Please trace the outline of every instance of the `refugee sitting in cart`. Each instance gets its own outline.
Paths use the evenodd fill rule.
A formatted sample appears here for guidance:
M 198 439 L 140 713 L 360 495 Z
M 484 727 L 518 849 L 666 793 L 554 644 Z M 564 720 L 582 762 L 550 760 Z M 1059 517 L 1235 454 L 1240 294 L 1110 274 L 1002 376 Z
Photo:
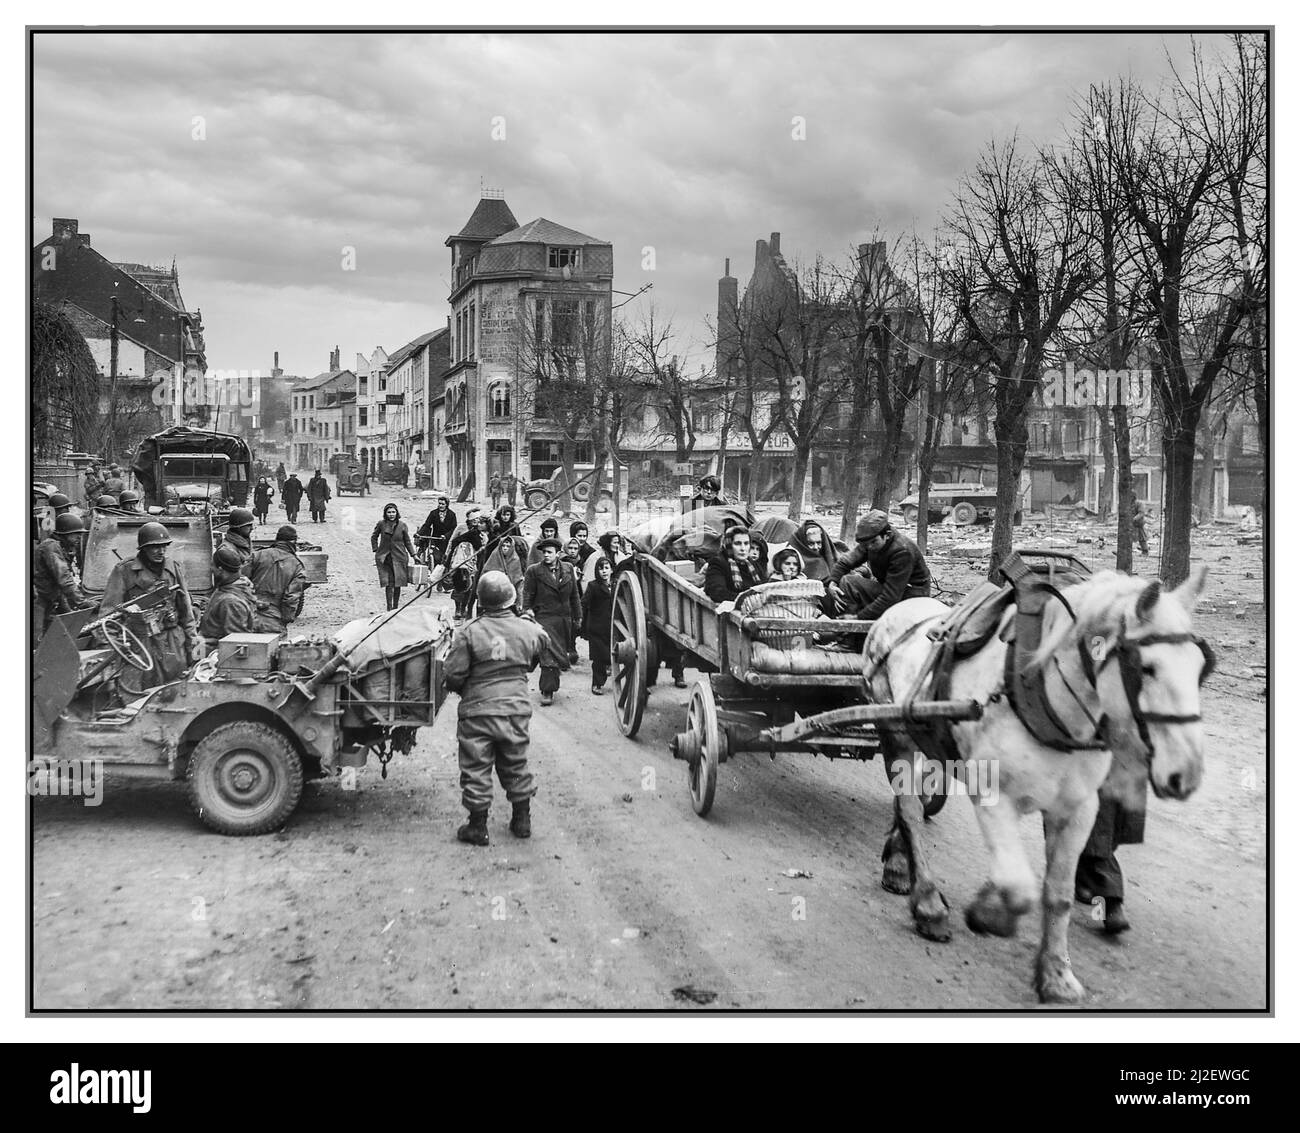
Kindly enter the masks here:
M 739 526 L 729 528 L 722 537 L 722 551 L 707 561 L 702 586 L 705 593 L 714 603 L 732 605 L 742 592 L 768 580 L 766 564 L 751 558 L 751 536 L 748 530 Z
M 887 513 L 873 509 L 857 523 L 855 546 L 837 559 L 827 579 L 823 609 L 829 616 L 874 620 L 895 604 L 909 598 L 930 596 L 931 590 L 930 572 L 921 551 L 911 539 L 891 527 Z

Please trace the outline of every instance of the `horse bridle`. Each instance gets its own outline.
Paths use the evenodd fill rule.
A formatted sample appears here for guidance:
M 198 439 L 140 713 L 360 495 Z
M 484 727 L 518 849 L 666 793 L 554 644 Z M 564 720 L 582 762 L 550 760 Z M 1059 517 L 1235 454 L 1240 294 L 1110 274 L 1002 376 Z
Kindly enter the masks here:
M 1122 682 L 1129 708 L 1145 750 L 1145 758 L 1149 761 L 1154 753 L 1149 732 L 1149 724 L 1189 724 L 1202 722 L 1202 714 L 1179 714 L 1146 712 L 1141 707 L 1139 701 L 1144 673 L 1142 649 L 1148 646 L 1162 644 L 1195 644 L 1202 652 L 1203 664 L 1197 685 L 1203 685 L 1216 666 L 1216 657 L 1210 645 L 1201 636 L 1191 633 L 1155 634 L 1138 638 L 1128 637 L 1123 621 L 1117 638 L 1101 659 L 1096 659 L 1083 638 L 1079 642 L 1079 651 L 1085 673 L 1095 690 L 1097 677 L 1113 657 L 1118 660 Z

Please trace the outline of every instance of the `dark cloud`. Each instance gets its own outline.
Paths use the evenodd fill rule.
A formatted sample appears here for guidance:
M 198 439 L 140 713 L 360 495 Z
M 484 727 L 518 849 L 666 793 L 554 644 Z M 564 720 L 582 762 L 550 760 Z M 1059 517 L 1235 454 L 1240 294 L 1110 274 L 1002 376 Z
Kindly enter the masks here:
M 337 342 L 347 359 L 380 343 L 390 350 L 445 320 L 449 254 L 442 241 L 465 222 L 484 185 L 502 188 L 521 223 L 541 215 L 615 243 L 617 288 L 628 292 L 652 280 L 656 304 L 702 342 L 725 256 L 744 280 L 755 240 L 779 229 L 787 257 L 838 256 L 862 238 L 932 226 L 957 181 L 989 138 L 1017 131 L 1031 144 L 1046 144 L 1069 128 L 1075 97 L 1090 84 L 1129 74 L 1156 85 L 1165 73 L 1165 51 L 1184 58 L 1187 37 L 1146 34 L 990 34 L 563 34 L 41 34 L 34 49 L 34 205 L 40 238 L 52 216 L 77 216 L 99 249 L 114 259 L 179 264 L 186 301 L 204 312 L 213 367 L 266 367 L 275 349 L 290 372 L 315 373 Z M 656 271 L 641 271 L 642 248 L 655 248 Z M 356 248 L 356 272 L 341 270 L 344 247 Z M 791 140 L 794 116 L 807 121 L 807 140 Z M 505 141 L 490 138 L 496 117 L 505 118 Z M 205 140 L 192 138 L 195 118 L 203 118 Z

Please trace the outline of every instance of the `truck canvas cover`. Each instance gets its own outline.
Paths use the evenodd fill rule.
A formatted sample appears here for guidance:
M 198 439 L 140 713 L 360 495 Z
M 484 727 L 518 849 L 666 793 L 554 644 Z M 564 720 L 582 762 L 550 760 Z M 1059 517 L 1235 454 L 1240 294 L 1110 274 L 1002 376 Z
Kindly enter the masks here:
M 157 500 L 158 493 L 154 474 L 157 461 L 163 456 L 180 453 L 208 453 L 225 455 L 232 462 L 248 463 L 251 459 L 250 449 L 243 439 L 232 434 L 197 429 L 187 426 L 176 426 L 163 432 L 147 438 L 141 442 L 131 470 L 148 500 Z

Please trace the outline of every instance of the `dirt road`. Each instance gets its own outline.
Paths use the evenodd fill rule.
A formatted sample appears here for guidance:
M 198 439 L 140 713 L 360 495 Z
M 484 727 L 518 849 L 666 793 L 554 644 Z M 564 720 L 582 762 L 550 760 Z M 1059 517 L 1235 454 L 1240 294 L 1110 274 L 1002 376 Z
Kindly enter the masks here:
M 350 793 L 335 782 L 309 785 L 297 814 L 279 834 L 246 840 L 208 833 L 191 814 L 182 783 L 111 783 L 99 808 L 66 798 L 33 800 L 35 1008 L 256 1009 L 1025 1008 L 1037 1005 L 1030 984 L 1038 924 L 1031 916 L 1011 942 L 972 936 L 958 914 L 982 882 L 987 859 L 967 800 L 955 797 L 929 827 L 937 877 L 955 913 L 952 942 L 928 943 L 913 932 L 905 900 L 881 889 L 879 852 L 889 823 L 890 795 L 880 765 L 743 754 L 722 767 L 713 815 L 697 818 L 667 740 L 681 725 L 689 692 L 657 687 L 636 742 L 620 736 L 609 696 L 592 698 L 585 661 L 565 678 L 555 706 L 535 709 L 531 760 L 540 782 L 531 841 L 510 837 L 504 798 L 491 814 L 491 847 L 470 849 L 453 839 L 460 820 L 453 705 L 384 779 L 368 768 Z M 1103 937 L 1080 905 L 1070 935 L 1075 968 L 1093 1008 L 1261 1008 L 1265 1006 L 1265 720 L 1262 612 L 1208 605 L 1200 629 L 1220 650 L 1221 666 L 1206 687 L 1209 764 L 1203 789 L 1185 805 L 1152 801 L 1146 845 L 1122 849 L 1133 931 L 1119 940 Z M 382 606 L 367 537 L 387 496 L 335 504 L 325 525 L 300 525 L 330 552 L 330 582 L 310 592 L 306 628 L 325 629 Z M 1214 603 L 1242 593 L 1242 555 L 1220 565 L 1211 549 Z M 395 498 L 416 524 L 430 504 L 399 492 Z M 1041 828 L 1026 820 L 1022 834 L 1041 862 Z

